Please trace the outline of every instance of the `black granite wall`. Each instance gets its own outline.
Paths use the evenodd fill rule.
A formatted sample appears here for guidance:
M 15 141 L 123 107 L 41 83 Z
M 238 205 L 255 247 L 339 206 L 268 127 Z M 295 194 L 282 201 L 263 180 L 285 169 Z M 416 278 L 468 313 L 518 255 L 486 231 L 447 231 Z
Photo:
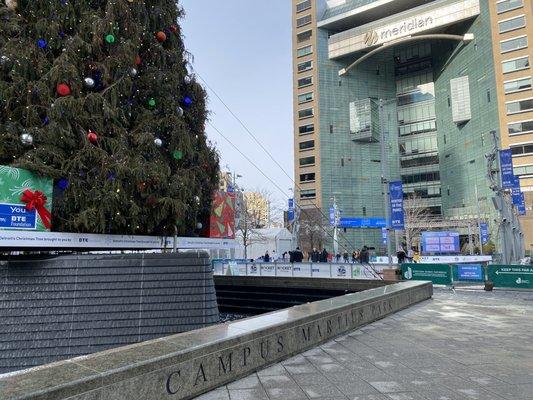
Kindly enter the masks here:
M 206 253 L 191 252 L 180 254 L 84 255 L 75 255 L 48 257 L 17 257 L 0 261 L 0 373 L 17 370 L 100 351 L 116 347 L 204 327 L 218 322 L 218 310 L 209 257 Z

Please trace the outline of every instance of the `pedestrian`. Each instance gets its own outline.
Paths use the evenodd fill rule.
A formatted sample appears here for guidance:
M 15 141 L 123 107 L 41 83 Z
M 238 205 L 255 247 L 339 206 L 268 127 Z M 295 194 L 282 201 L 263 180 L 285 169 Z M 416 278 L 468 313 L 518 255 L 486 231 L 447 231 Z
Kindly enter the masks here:
M 327 263 L 329 255 L 326 249 L 324 248 L 321 253 L 319 257 L 320 262 Z
M 319 262 L 320 258 L 320 254 L 315 247 L 313 250 L 310 257 L 311 258 L 311 262 L 315 262 L 313 263 Z
M 295 263 L 300 263 L 303 261 L 304 257 L 302 252 L 298 246 L 295 251 L 293 253 L 293 258 Z
M 364 245 L 361 251 L 359 257 L 361 265 L 362 264 L 369 264 L 369 254 L 368 247 L 365 245 Z
M 272 262 L 276 262 L 279 261 L 279 257 L 276 252 L 275 250 L 272 251 L 271 260 Z
M 354 250 L 352 253 L 352 263 L 356 263 L 357 261 L 357 250 Z
M 410 248 L 407 253 L 407 261 L 411 263 L 413 262 L 414 251 L 413 248 Z
M 406 254 L 402 246 L 401 248 L 401 245 L 397 252 L 397 254 L 398 264 L 401 265 L 405 263 L 407 255 Z
M 340 253 L 337 253 L 335 257 L 336 263 L 339 263 L 341 258 L 341 257 Z
M 263 257 L 263 261 L 266 262 L 270 262 L 270 256 L 268 251 L 266 251 L 265 255 Z
M 421 256 L 419 252 L 417 251 L 415 251 L 413 257 L 413 262 L 416 263 L 420 263 L 421 259 Z
M 344 263 L 348 263 L 349 261 L 349 255 L 347 251 L 346 250 L 343 254 L 343 257 Z
M 290 263 L 294 263 L 295 262 L 294 259 L 295 251 L 289 251 L 289 261 Z

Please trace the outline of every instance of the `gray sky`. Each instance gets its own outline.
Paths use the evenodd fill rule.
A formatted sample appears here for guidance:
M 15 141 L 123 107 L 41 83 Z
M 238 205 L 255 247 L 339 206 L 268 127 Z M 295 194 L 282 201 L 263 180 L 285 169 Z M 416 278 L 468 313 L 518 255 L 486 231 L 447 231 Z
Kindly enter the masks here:
M 182 22 L 186 47 L 194 56 L 194 67 L 199 73 L 283 167 L 292 178 L 293 174 L 292 70 L 291 65 L 291 2 L 286 0 L 257 1 L 253 0 L 182 0 L 181 3 L 187 14 Z M 289 195 L 288 188 L 294 185 L 268 157 L 231 115 L 213 93 L 208 90 L 212 124 L 217 128 L 251 159 Z M 221 165 L 229 164 L 230 170 L 244 176 L 237 182 L 246 189 L 261 188 L 267 189 L 286 204 L 282 194 L 212 128 L 207 125 L 208 137 L 215 143 L 222 157 Z

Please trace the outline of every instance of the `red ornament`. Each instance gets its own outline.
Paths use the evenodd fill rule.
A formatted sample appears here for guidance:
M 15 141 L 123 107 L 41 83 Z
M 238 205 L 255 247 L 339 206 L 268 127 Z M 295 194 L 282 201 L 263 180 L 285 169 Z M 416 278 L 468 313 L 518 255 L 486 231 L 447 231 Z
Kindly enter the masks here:
M 61 83 L 57 85 L 56 90 L 58 95 L 64 97 L 64 96 L 68 96 L 71 94 L 71 90 L 69 86 L 65 83 Z
M 141 57 L 138 54 L 135 58 L 135 63 L 137 66 L 141 65 L 142 61 Z
M 156 33 L 156 39 L 160 42 L 162 42 L 166 41 L 167 37 L 165 33 L 162 31 L 160 31 Z
M 174 33 L 176 32 L 178 28 L 177 29 L 177 25 L 173 24 L 172 24 L 169 29 L 170 29 L 171 32 Z
M 89 131 L 87 135 L 87 139 L 93 144 L 96 144 L 98 140 L 98 135 L 94 132 L 90 130 Z

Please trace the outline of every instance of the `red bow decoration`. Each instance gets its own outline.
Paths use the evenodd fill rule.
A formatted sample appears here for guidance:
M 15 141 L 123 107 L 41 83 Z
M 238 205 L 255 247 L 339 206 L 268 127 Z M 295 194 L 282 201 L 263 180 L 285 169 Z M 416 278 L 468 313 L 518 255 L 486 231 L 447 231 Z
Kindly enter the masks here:
M 28 211 L 32 211 L 36 210 L 40 217 L 46 229 L 51 229 L 51 214 L 45 207 L 47 200 L 47 198 L 42 191 L 35 191 L 33 192 L 27 188 L 23 193 L 21 197 L 22 202 L 26 203 L 25 207 Z

